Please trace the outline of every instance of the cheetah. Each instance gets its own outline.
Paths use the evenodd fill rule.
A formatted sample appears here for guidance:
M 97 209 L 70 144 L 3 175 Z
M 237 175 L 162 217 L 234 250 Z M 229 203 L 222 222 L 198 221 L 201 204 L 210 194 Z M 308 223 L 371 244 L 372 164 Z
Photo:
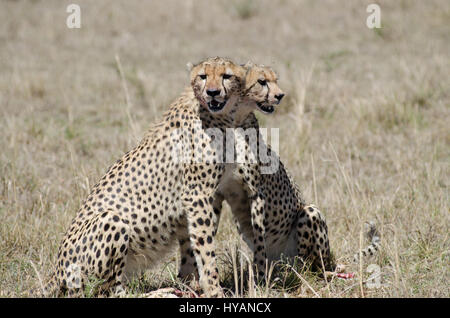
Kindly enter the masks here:
M 246 164 L 232 167 L 233 173 L 225 173 L 228 178 L 224 178 L 219 186 L 214 205 L 217 210 L 221 210 L 223 200 L 229 204 L 235 221 L 242 238 L 254 253 L 258 248 L 255 244 L 257 236 L 263 237 L 267 262 L 278 261 L 283 256 L 291 260 L 295 257 L 299 258 L 303 263 L 309 263 L 313 270 L 333 271 L 336 267 L 331 254 L 327 223 L 324 214 L 313 204 L 306 204 L 299 187 L 276 153 L 259 136 L 258 140 L 266 150 L 269 158 L 276 161 L 278 169 L 273 173 L 269 170 L 263 171 L 258 175 L 260 196 L 264 199 L 265 205 L 263 209 L 264 215 L 263 225 L 258 233 L 254 233 L 247 194 L 243 187 L 243 181 L 247 178 L 255 178 L 255 176 L 249 176 L 244 168 Z M 240 112 L 237 120 L 242 120 L 235 125 L 244 129 L 259 128 L 258 122 L 252 111 L 256 110 L 267 115 L 272 114 L 284 95 L 277 83 L 277 75 L 270 67 L 248 63 L 246 67 L 248 71 L 245 82 L 245 96 L 244 105 L 234 109 Z M 370 223 L 370 229 L 367 235 L 371 243 L 360 252 L 363 257 L 375 255 L 380 246 L 379 234 L 375 227 L 374 223 Z M 259 264 L 258 273 L 264 279 L 264 274 L 261 269 L 264 264 Z M 353 262 L 359 262 L 359 252 L 353 256 Z
M 246 69 L 228 59 L 216 57 L 207 59 L 193 67 L 190 74 L 191 84 L 170 106 L 160 122 L 152 125 L 139 144 L 111 166 L 91 191 L 74 218 L 62 241 L 58 253 L 55 271 L 45 289 L 46 294 L 54 290 L 59 295 L 66 292 L 75 296 L 80 294 L 89 278 L 94 277 L 102 281 L 99 291 L 107 293 L 125 294 L 125 284 L 129 279 L 156 264 L 180 242 L 182 247 L 188 246 L 200 276 L 199 283 L 206 295 L 212 297 L 221 296 L 218 271 L 215 260 L 214 235 L 217 228 L 214 205 L 214 194 L 223 176 L 225 165 L 219 158 L 218 143 L 208 133 L 209 127 L 223 131 L 235 124 L 229 114 L 242 94 L 243 84 Z

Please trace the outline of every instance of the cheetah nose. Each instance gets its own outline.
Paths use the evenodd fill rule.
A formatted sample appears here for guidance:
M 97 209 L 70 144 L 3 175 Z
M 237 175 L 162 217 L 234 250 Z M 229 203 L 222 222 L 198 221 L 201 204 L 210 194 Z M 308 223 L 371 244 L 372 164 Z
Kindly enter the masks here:
M 285 95 L 286 94 L 283 93 L 275 95 L 275 97 L 278 101 L 279 103 L 281 100 Z
M 208 95 L 212 97 L 214 97 L 220 94 L 220 91 L 217 89 L 209 90 L 209 89 L 206 91 L 207 95 Z

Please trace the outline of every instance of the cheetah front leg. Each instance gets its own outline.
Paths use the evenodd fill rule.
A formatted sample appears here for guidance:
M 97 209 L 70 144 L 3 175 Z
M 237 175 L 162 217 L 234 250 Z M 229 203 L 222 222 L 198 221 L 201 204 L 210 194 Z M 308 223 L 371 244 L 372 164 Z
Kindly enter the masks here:
M 192 277 L 198 280 L 197 262 L 196 264 L 193 248 L 191 247 L 191 243 L 187 226 L 187 225 L 179 228 L 179 233 L 180 254 L 181 262 L 178 277 L 184 280 L 191 281 Z M 215 228 L 214 233 L 217 233 L 217 229 L 219 224 L 221 210 L 224 197 L 221 193 L 216 192 L 213 204 L 214 214 L 215 222 L 214 220 Z
M 297 223 L 297 254 L 303 261 L 310 260 L 315 268 L 330 270 L 333 265 L 331 259 L 327 225 L 324 217 L 317 207 L 313 205 L 308 205 L 303 208 L 299 215 Z
M 185 227 L 180 227 L 179 230 L 180 234 L 178 239 L 180 246 L 180 255 L 181 261 L 179 271 L 177 276 L 188 283 L 194 279 L 198 279 L 197 263 L 196 262 L 193 249 L 191 246 L 191 243 L 187 226 L 187 223 Z
M 253 238 L 253 262 L 256 267 L 258 280 L 264 281 L 265 276 L 267 255 L 266 257 L 265 230 L 265 197 L 260 182 L 261 176 L 258 165 L 248 164 L 246 165 L 238 165 L 237 173 L 243 181 L 243 186 L 250 202 L 250 215 Z
M 257 270 L 257 278 L 260 280 L 264 280 L 266 271 L 266 263 L 267 255 L 266 257 L 265 236 L 264 211 L 265 203 L 265 199 L 261 192 L 259 192 L 251 198 L 251 221 L 253 233 L 253 239 L 254 253 L 253 260 Z
M 214 199 L 212 195 L 208 195 L 195 189 L 184 194 L 183 203 L 183 209 L 186 211 L 190 243 L 192 247 L 199 274 L 199 283 L 207 297 L 220 297 L 223 295 L 219 283 L 219 277 L 216 263 L 214 238 L 216 227 L 214 215 L 213 203 Z

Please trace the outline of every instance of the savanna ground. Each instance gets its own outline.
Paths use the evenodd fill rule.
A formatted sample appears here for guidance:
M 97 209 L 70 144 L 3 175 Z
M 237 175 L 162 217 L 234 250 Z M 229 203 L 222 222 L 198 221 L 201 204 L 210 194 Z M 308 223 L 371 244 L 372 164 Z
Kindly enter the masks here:
M 244 1 L 12 1 L 0 0 L 0 297 L 24 297 L 50 275 L 62 236 L 89 190 L 112 163 L 135 145 L 145 132 L 189 82 L 185 64 L 211 56 L 226 56 L 243 63 L 248 60 L 273 66 L 280 75 L 279 84 L 288 94 L 273 116 L 267 117 L 258 114 L 261 126 L 279 128 L 280 154 L 302 189 L 306 200 L 319 206 L 327 218 L 332 252 L 339 263 L 344 263 L 365 242 L 362 237 L 365 221 L 375 221 L 381 234 L 382 251 L 372 262 L 381 268 L 381 287 L 371 289 L 365 282 L 370 275 L 364 266 L 350 265 L 346 270 L 358 273 L 355 279 L 326 281 L 306 269 L 297 268 L 299 276 L 288 266 L 270 280 L 269 285 L 249 290 L 238 266 L 243 256 L 239 254 L 234 267 L 232 260 L 241 244 L 226 206 L 218 234 L 218 250 L 223 285 L 230 296 L 312 297 L 450 297 L 449 227 L 450 91 L 450 1 L 380 1 L 382 29 L 370 29 L 365 26 L 369 1 L 316 1 L 312 0 Z M 178 258 L 177 253 L 130 286 L 133 295 L 160 287 L 171 286 L 185 288 L 175 277 Z M 72 2 L 81 4 L 82 29 L 67 29 L 66 6 Z

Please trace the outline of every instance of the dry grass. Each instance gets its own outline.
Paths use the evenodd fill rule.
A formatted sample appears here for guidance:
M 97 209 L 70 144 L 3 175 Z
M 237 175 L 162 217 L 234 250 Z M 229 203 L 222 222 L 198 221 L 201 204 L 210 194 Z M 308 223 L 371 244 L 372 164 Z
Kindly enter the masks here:
M 67 1 L 4 1 L 0 1 L 0 128 L 0 296 L 26 296 L 28 290 L 39 286 L 38 272 L 43 280 L 52 270 L 58 246 L 64 232 L 89 189 L 113 162 L 132 147 L 187 83 L 186 63 L 214 55 L 227 56 L 241 62 L 250 61 L 272 65 L 280 74 L 280 84 L 289 95 L 273 117 L 259 116 L 262 126 L 280 127 L 280 155 L 302 188 L 307 201 L 317 203 L 328 219 L 332 252 L 339 261 L 357 251 L 364 222 L 376 219 L 382 235 L 382 253 L 374 262 L 381 267 L 383 287 L 371 289 L 357 281 L 334 280 L 328 283 L 306 270 L 295 271 L 285 267 L 271 280 L 270 286 L 247 290 L 239 265 L 242 256 L 234 252 L 240 243 L 227 211 L 219 229 L 219 246 L 224 285 L 231 296 L 314 297 L 449 297 L 449 216 L 450 100 L 449 96 L 450 6 L 449 1 L 380 1 L 383 28 L 375 31 L 365 27 L 367 1 L 314 1 L 310 0 L 248 1 L 78 1 L 82 11 L 82 29 L 70 30 L 65 27 Z M 136 292 L 161 286 L 181 286 L 173 276 L 176 271 L 174 257 L 132 285 Z

